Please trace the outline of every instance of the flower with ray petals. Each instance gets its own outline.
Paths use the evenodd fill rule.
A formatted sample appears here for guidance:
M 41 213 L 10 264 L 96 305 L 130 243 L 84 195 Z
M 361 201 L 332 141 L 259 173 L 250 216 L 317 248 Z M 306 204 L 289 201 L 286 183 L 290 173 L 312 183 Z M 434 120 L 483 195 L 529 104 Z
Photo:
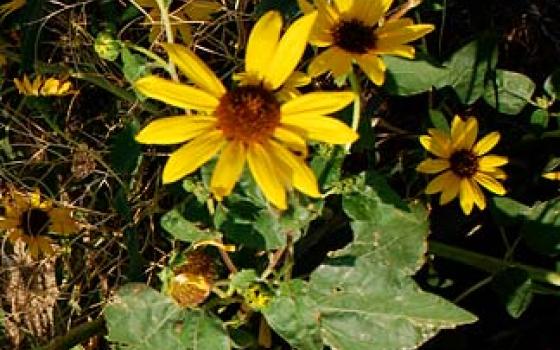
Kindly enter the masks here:
M 179 6 L 170 11 L 169 15 L 171 22 L 172 29 L 175 36 L 179 35 L 184 43 L 188 45 L 192 42 L 192 32 L 190 22 L 199 22 L 211 20 L 211 15 L 222 9 L 222 5 L 218 2 L 209 0 L 188 0 L 186 1 L 179 1 Z M 160 10 L 156 0 L 134 0 L 137 5 L 149 11 L 148 15 L 151 22 L 151 28 L 149 36 L 149 41 L 154 42 L 160 35 L 163 29 L 160 20 Z
M 479 185 L 498 195 L 503 195 L 507 192 L 499 180 L 504 180 L 507 176 L 499 167 L 508 163 L 507 157 L 486 154 L 499 142 L 500 136 L 499 132 L 492 132 L 476 142 L 478 131 L 478 122 L 473 116 L 464 121 L 459 116 L 455 116 L 452 123 L 450 134 L 438 129 L 428 129 L 429 135 L 420 136 L 420 142 L 425 149 L 439 158 L 425 160 L 418 165 L 416 170 L 423 173 L 434 174 L 441 173 L 430 182 L 425 191 L 428 195 L 441 192 L 440 205 L 446 204 L 458 196 L 461 207 L 465 214 L 469 216 L 475 204 L 482 211 L 486 206 L 485 197 Z
M 39 75 L 34 78 L 31 82 L 26 74 L 21 80 L 16 78 L 13 80 L 16 87 L 20 94 L 31 96 L 63 96 L 76 93 L 76 91 L 72 90 L 72 83 L 64 79 L 59 79 L 52 77 L 45 79 Z
M 2 207 L 4 212 L 0 218 L 0 229 L 6 230 L 8 234 L 8 238 L 13 244 L 19 240 L 23 241 L 28 247 L 30 254 L 33 258 L 38 258 L 40 251 L 50 256 L 53 252 L 51 245 L 51 239 L 46 235 L 50 232 L 62 234 L 70 234 L 78 231 L 78 225 L 71 217 L 71 209 L 54 207 L 50 201 L 41 201 L 41 196 L 38 190 L 34 192 L 25 194 L 12 189 L 2 200 Z
M 313 77 L 329 71 L 337 78 L 346 76 L 352 69 L 352 64 L 356 63 L 375 85 L 383 85 L 386 67 L 379 55 L 393 55 L 408 58 L 414 58 L 415 50 L 412 46 L 405 44 L 420 38 L 433 30 L 434 26 L 430 24 L 414 24 L 411 18 L 383 19 L 394 0 L 333 0 L 331 5 L 325 0 L 314 0 L 319 13 L 316 24 L 310 36 L 310 43 L 316 46 L 327 48 L 312 60 L 308 68 L 308 73 Z M 297 0 L 303 12 L 313 10 L 313 5 L 306 0 Z
M 292 187 L 312 197 L 320 196 L 317 181 L 313 172 L 298 155 L 307 152 L 306 139 L 336 144 L 345 144 L 357 140 L 357 134 L 344 123 L 327 115 L 340 110 L 352 102 L 355 93 L 349 92 L 315 92 L 302 95 L 284 103 L 279 102 L 274 94 L 290 76 L 303 54 L 310 30 L 315 20 L 315 14 L 306 15 L 294 22 L 281 38 L 280 33 L 282 22 L 278 12 L 269 12 L 258 21 L 251 35 L 256 31 L 273 40 L 259 42 L 251 41 L 247 49 L 246 72 L 254 76 L 256 84 L 246 84 L 228 91 L 212 71 L 193 53 L 184 46 L 173 44 L 163 45 L 170 59 L 196 86 L 182 84 L 154 76 L 139 79 L 135 84 L 136 89 L 147 96 L 180 108 L 198 111 L 196 115 L 172 116 L 155 120 L 142 129 L 135 138 L 139 143 L 168 145 L 188 142 L 171 154 L 165 166 L 162 177 L 164 183 L 174 182 L 193 172 L 216 155 L 220 154 L 210 182 L 211 192 L 220 200 L 231 193 L 244 168 L 246 162 L 253 177 L 267 199 L 279 209 L 287 208 L 286 191 Z

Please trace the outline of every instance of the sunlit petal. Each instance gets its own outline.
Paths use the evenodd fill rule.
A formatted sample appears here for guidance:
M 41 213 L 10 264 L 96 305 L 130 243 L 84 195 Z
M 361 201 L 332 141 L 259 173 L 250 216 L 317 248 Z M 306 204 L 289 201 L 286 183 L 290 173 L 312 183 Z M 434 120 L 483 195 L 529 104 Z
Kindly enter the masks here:
M 355 57 L 356 60 L 359 66 L 373 83 L 379 86 L 383 84 L 385 77 L 386 66 L 383 62 L 377 55 L 373 54 L 366 54 Z
M 133 84 L 137 90 L 148 97 L 153 98 L 174 106 L 185 109 L 193 109 L 203 111 L 212 111 L 217 107 L 219 100 L 214 96 L 200 89 L 183 84 L 178 83 L 155 76 L 148 76 L 138 80 Z
M 247 160 L 249 168 L 256 182 L 262 191 L 264 195 L 273 205 L 282 210 L 287 209 L 286 194 L 285 189 L 276 171 L 273 163 L 266 151 L 260 143 L 251 143 L 248 148 Z
M 277 46 L 280 37 L 280 33 L 282 26 L 282 16 L 276 11 L 269 11 L 259 19 L 251 31 L 248 41 L 245 60 L 245 70 L 250 73 L 256 75 L 260 78 L 267 70 Z
M 497 132 L 492 132 L 485 136 L 476 143 L 473 149 L 474 153 L 479 156 L 483 155 L 487 153 L 499 142 L 500 138 L 500 134 Z
M 337 47 L 330 47 L 311 60 L 308 68 L 308 73 L 314 77 L 322 74 L 328 71 L 332 72 L 335 77 L 346 75 L 352 70 L 352 57 Z
M 494 178 L 484 173 L 478 172 L 474 177 L 475 180 L 481 185 L 490 191 L 499 195 L 503 195 L 507 192 L 506 191 L 502 184 Z
M 209 160 L 221 149 L 225 142 L 222 132 L 220 130 L 216 130 L 203 135 L 182 146 L 171 154 L 163 170 L 163 183 L 170 183 L 176 181 L 193 172 Z
M 212 175 L 210 187 L 212 192 L 218 200 L 222 200 L 222 198 L 230 194 L 235 185 L 242 173 L 245 163 L 247 153 L 245 145 L 239 141 L 231 141 L 226 145 L 222 151 Z
M 454 175 L 452 171 L 445 171 L 445 172 L 437 176 L 432 180 L 429 183 L 425 190 L 425 194 L 432 194 L 443 191 L 447 188 L 454 184 L 456 180 L 456 176 Z
M 136 135 L 135 140 L 140 143 L 149 144 L 159 144 L 163 145 L 181 143 L 189 140 L 214 129 L 216 124 L 216 118 L 203 116 L 175 116 L 157 119 L 151 122 Z
M 433 174 L 438 173 L 449 168 L 450 165 L 448 160 L 444 159 L 427 159 L 423 161 L 417 166 L 416 171 L 424 173 Z
M 348 91 L 344 91 L 342 92 L 314 92 L 305 94 L 295 98 L 285 103 L 281 107 L 281 112 L 283 117 L 298 114 L 309 114 L 324 115 L 333 113 L 342 109 L 351 103 L 356 96 L 354 92 Z
M 333 144 L 344 144 L 353 142 L 358 138 L 358 134 L 344 123 L 334 118 L 322 116 L 318 116 L 315 114 L 296 114 L 298 115 L 283 116 L 281 120 L 281 124 L 289 126 L 292 129 L 296 130 L 308 139 L 325 142 Z

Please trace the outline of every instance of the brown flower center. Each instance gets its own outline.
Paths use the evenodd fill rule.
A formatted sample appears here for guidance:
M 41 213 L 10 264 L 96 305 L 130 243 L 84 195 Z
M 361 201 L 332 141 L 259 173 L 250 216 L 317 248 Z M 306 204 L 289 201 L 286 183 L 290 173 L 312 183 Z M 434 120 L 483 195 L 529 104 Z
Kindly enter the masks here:
M 274 130 L 278 125 L 280 121 L 280 105 L 271 92 L 259 86 L 242 86 L 228 92 L 220 98 L 220 102 L 215 112 L 218 120 L 218 126 L 223 132 L 226 138 L 239 140 L 247 142 L 262 142 L 273 134 Z
M 469 150 L 458 150 L 453 153 L 449 159 L 450 163 L 450 167 L 453 172 L 458 176 L 462 178 L 469 178 L 474 176 L 478 170 L 478 162 L 477 157 L 474 153 Z
M 20 226 L 24 233 L 28 236 L 36 237 L 38 236 L 45 235 L 48 233 L 50 222 L 50 218 L 47 212 L 39 208 L 32 208 L 23 212 L 20 217 Z
M 363 54 L 374 48 L 375 48 L 377 40 L 374 30 L 374 28 L 366 25 L 361 21 L 354 19 L 350 20 L 342 21 L 335 26 L 332 32 L 335 45 L 348 52 L 359 54 Z

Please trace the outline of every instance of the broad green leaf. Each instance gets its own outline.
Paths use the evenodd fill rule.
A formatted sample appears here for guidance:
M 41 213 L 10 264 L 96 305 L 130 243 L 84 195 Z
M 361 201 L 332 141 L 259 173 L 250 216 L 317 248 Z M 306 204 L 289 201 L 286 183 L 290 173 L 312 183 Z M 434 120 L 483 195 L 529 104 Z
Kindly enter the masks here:
M 125 127 L 114 136 L 112 137 L 110 147 L 110 153 L 109 157 L 113 168 L 119 173 L 125 175 L 130 175 L 135 171 L 140 161 L 141 153 L 141 145 L 137 143 L 134 139 L 135 134 L 139 131 L 139 124 L 137 120 L 133 119 L 125 125 Z
M 476 317 L 452 304 L 444 299 L 421 291 L 410 278 L 395 273 L 395 268 L 362 257 L 356 260 L 355 265 L 323 265 L 312 273 L 310 283 L 311 294 L 319 309 L 321 332 L 324 343 L 337 350 L 406 349 L 415 348 L 437 333 L 440 329 L 453 328 L 458 325 L 476 321 Z
M 111 341 L 119 344 L 120 348 L 132 350 L 175 350 L 179 349 L 194 350 L 230 350 L 229 338 L 222 323 L 219 319 L 200 310 L 182 309 L 168 297 L 142 284 L 129 284 L 120 288 L 113 300 L 106 306 L 104 313 L 108 330 L 107 338 Z
M 319 325 L 319 316 L 317 307 L 313 299 L 307 293 L 307 286 L 305 282 L 301 280 L 293 280 L 281 284 L 277 294 L 272 300 L 268 306 L 262 310 L 262 312 L 271 328 L 277 333 L 293 347 L 299 350 L 320 350 L 324 348 L 321 339 Z
M 548 126 L 550 117 L 548 111 L 546 110 L 541 109 L 537 109 L 532 112 L 532 113 L 530 117 L 530 124 L 544 131 Z
M 495 68 L 497 61 L 497 48 L 493 39 L 489 37 L 485 36 L 470 42 L 454 53 L 451 57 L 444 65 L 448 74 L 441 84 L 451 86 L 455 91 L 463 104 L 469 105 L 473 103 L 484 94 L 486 82 L 487 74 Z
M 544 84 L 544 89 L 549 96 L 555 99 L 560 99 L 560 70 L 556 70 L 547 78 Z
M 331 186 L 340 179 L 341 173 L 341 167 L 345 156 L 344 151 L 341 147 L 336 147 L 320 145 L 317 153 L 309 164 L 317 176 L 320 188 L 327 188 Z
M 412 208 L 403 203 L 385 182 L 376 177 L 374 181 L 369 179 L 370 183 L 374 182 L 375 187 L 366 186 L 359 192 L 343 196 L 343 208 L 347 215 L 352 219 L 351 226 L 354 233 L 354 240 L 350 245 L 336 253 L 337 256 L 344 255 L 349 255 L 366 258 L 390 266 L 396 272 L 406 275 L 412 275 L 423 263 L 423 256 L 426 250 L 426 240 L 428 233 L 427 213 L 417 208 Z
M 496 222 L 501 225 L 509 227 L 518 225 L 522 223 L 526 215 L 530 209 L 529 207 L 519 202 L 508 197 L 501 197 L 495 196 L 491 198 L 490 207 L 490 211 Z
M 267 250 L 276 249 L 282 247 L 286 244 L 286 234 L 277 216 L 268 210 L 264 209 L 265 210 L 261 210 L 253 225 L 255 230 L 261 234 L 264 239 L 265 243 L 265 247 Z
M 435 66 L 425 60 L 418 59 L 412 60 L 391 56 L 384 56 L 383 59 L 387 67 L 386 80 L 384 87 L 389 93 L 401 96 L 406 96 L 418 94 L 430 90 L 434 87 L 438 88 L 441 87 L 447 73 L 445 68 Z
M 484 100 L 491 106 L 501 113 L 513 115 L 519 114 L 521 111 L 531 99 L 536 87 L 534 82 L 528 77 L 522 74 L 510 71 L 498 69 L 495 73 L 495 79 L 487 81 L 486 88 L 484 94 Z
M 548 255 L 556 255 L 560 253 L 560 197 L 552 200 L 535 204 L 528 212 L 526 221 L 521 229 L 523 235 L 528 246 L 537 252 Z
M 161 226 L 175 238 L 182 241 L 189 242 L 194 242 L 218 238 L 221 236 L 216 232 L 214 232 L 207 229 L 201 229 L 194 223 L 184 218 L 180 212 L 176 209 L 173 209 L 165 214 L 161 219 Z
M 243 291 L 256 282 L 258 277 L 254 269 L 244 269 L 237 272 L 231 277 L 231 281 L 229 285 L 229 289 L 230 293 L 234 291 Z
M 496 274 L 493 278 L 493 288 L 506 308 L 508 314 L 515 318 L 519 318 L 524 313 L 531 303 L 533 295 L 531 279 L 526 271 L 518 268 L 510 268 Z

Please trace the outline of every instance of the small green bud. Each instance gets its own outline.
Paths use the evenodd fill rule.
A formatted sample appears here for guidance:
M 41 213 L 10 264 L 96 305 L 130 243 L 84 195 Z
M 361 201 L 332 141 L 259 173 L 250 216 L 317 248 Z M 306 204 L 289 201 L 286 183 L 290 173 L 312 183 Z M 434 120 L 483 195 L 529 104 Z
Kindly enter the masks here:
M 101 31 L 97 36 L 94 44 L 94 48 L 96 52 L 101 58 L 106 60 L 113 61 L 117 59 L 119 55 L 121 45 L 120 41 L 114 38 L 111 32 L 107 31 Z

